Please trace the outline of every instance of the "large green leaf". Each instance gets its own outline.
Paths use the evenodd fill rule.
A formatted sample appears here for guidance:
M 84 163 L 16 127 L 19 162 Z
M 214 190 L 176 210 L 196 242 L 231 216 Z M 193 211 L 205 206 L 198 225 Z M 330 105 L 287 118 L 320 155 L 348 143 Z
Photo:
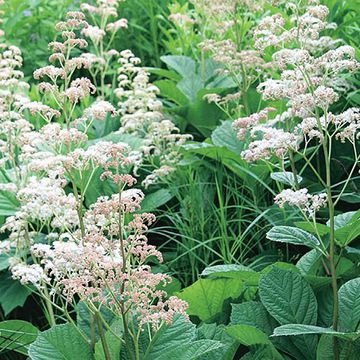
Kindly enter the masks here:
M 316 325 L 317 321 L 317 304 L 315 296 L 310 286 L 298 273 L 291 271 L 281 269 L 277 267 L 273 267 L 270 271 L 263 275 L 260 280 L 259 291 L 261 300 L 267 310 L 281 325 L 290 324 L 299 324 Z M 316 336 L 310 335 L 305 335 L 294 338 L 291 342 L 299 349 L 304 356 L 308 356 L 309 360 L 314 359 L 315 350 L 317 344 L 317 340 Z
M 86 360 L 92 360 L 93 358 L 89 345 L 74 326 L 68 322 L 67 324 L 57 325 L 39 334 L 35 342 L 30 345 L 29 352 L 30 359 L 35 360 L 73 360 L 77 359 Z
M 223 347 L 222 343 L 218 341 L 208 340 L 197 340 L 197 341 L 175 348 L 171 352 L 166 352 L 155 359 L 162 360 L 193 360 L 198 359 L 202 356 L 206 355 L 215 351 Z M 156 358 L 148 358 L 152 360 Z
M 315 296 L 309 284 L 297 273 L 281 269 L 277 267 L 273 267 L 272 269 L 261 277 L 260 282 L 259 291 L 261 300 L 267 310 L 281 325 L 298 323 L 301 324 L 316 325 L 317 319 L 317 304 Z
M 162 326 L 155 334 L 148 345 L 144 354 L 141 358 L 144 360 L 151 360 L 155 359 L 160 360 L 166 360 L 170 359 L 179 360 L 191 360 L 195 359 L 201 355 L 219 348 L 223 346 L 221 342 L 210 340 L 196 340 L 196 326 L 183 317 L 179 316 L 174 319 L 172 324 L 168 326 Z
M 243 282 L 232 278 L 208 278 L 204 279 L 200 279 L 190 286 L 184 289 L 176 295 L 189 303 L 188 314 L 198 316 L 203 322 L 210 319 L 222 311 L 225 299 L 236 298 L 240 295 L 243 288 Z
M 18 201 L 16 199 L 15 195 L 6 191 L 0 191 L 0 216 L 9 216 L 14 215 L 19 205 Z
M 272 336 L 294 336 L 298 335 L 321 334 L 329 334 L 334 336 L 345 337 L 350 337 L 356 335 L 355 333 L 350 333 L 338 332 L 330 328 L 325 328 L 317 326 L 312 325 L 296 324 L 286 324 L 288 325 L 283 325 L 274 329 L 274 332 Z
M 28 296 L 30 295 L 31 291 L 27 288 L 25 286 L 21 285 L 19 281 L 12 279 L 9 273 L 4 273 L 0 275 L 0 304 L 3 309 L 5 316 L 7 315 L 18 306 L 23 306 Z
M 278 242 L 289 243 L 297 245 L 303 245 L 308 246 L 314 248 L 321 244 L 318 239 L 313 235 L 301 229 L 293 227 L 287 226 L 274 226 L 267 234 L 267 239 Z
M 141 207 L 141 212 L 149 212 L 153 211 L 161 206 L 165 204 L 170 200 L 171 200 L 173 196 L 168 189 L 160 189 L 152 193 L 146 195 L 146 196 L 142 202 Z
M 358 211 L 353 211 L 340 214 L 336 216 L 334 220 L 335 230 L 335 237 L 338 245 L 344 247 L 350 244 L 354 240 L 360 236 L 360 210 Z M 326 225 L 329 226 L 329 220 Z
M 29 345 L 35 340 L 38 334 L 38 329 L 30 323 L 25 321 L 19 320 L 11 320 L 7 321 L 0 322 L 0 350 L 7 349 L 15 351 L 25 355 L 27 355 Z
M 360 278 L 356 278 L 349 281 L 340 287 L 338 294 L 339 300 L 339 326 L 341 330 L 347 331 L 351 332 L 359 330 L 360 316 Z
M 321 261 L 321 256 L 322 256 L 317 250 L 313 249 L 302 256 L 299 260 L 296 265 L 299 268 L 302 275 L 315 275 L 318 269 L 319 265 Z
M 196 72 L 196 64 L 194 60 L 189 57 L 184 56 L 170 55 L 168 56 L 162 56 L 161 59 L 168 67 L 174 70 L 184 78 L 187 78 L 193 76 Z
M 226 329 L 224 325 L 217 326 L 215 323 L 209 324 L 203 323 L 198 329 L 198 339 L 207 339 L 219 341 L 223 344 L 223 346 L 210 353 L 201 355 L 197 360 L 233 360 L 236 351 L 238 347 L 238 342 L 226 333 L 225 330 Z
M 231 325 L 247 325 L 255 327 L 263 332 L 268 335 L 271 335 L 273 331 L 273 327 L 277 324 L 269 315 L 264 306 L 259 302 L 252 301 L 248 301 L 240 304 L 232 304 L 231 321 Z
M 266 345 L 271 352 L 273 360 L 282 359 L 282 357 L 275 348 L 271 341 L 269 339 L 267 335 L 260 330 L 254 327 L 247 325 L 233 325 L 228 327 L 226 331 L 229 335 L 233 337 L 242 344 L 246 346 Z
M 244 143 L 240 141 L 237 137 L 236 133 L 232 127 L 232 120 L 222 122 L 212 133 L 211 138 L 212 142 L 215 146 L 224 147 L 238 155 L 240 154 L 244 147 Z
M 276 181 L 284 184 L 293 186 L 295 183 L 295 177 L 293 173 L 291 172 L 284 171 L 282 172 L 272 172 L 270 175 L 272 179 Z M 297 175 L 296 176 L 298 183 L 301 183 L 303 179 L 301 176 Z
M 212 266 L 205 268 L 201 274 L 201 276 L 208 277 L 221 277 L 232 278 L 244 281 L 248 285 L 253 285 L 253 286 L 257 285 L 261 275 L 250 268 L 243 265 L 237 264 L 230 264 L 228 265 L 218 265 Z

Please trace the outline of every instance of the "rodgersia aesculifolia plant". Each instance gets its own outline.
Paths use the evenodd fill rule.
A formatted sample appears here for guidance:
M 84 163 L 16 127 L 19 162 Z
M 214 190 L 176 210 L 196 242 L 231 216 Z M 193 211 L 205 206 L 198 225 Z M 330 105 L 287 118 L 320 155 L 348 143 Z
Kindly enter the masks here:
M 20 50 L 13 46 L 2 46 L 0 64 L 2 71 L 0 82 L 1 138 L 1 171 L 7 181 L 0 185 L 0 190 L 14 198 L 18 205 L 16 212 L 7 217 L 1 231 L 8 235 L 8 239 L 1 242 L 1 253 L 9 255 L 10 272 L 13 278 L 28 286 L 44 300 L 44 310 L 50 325 L 55 326 L 58 316 L 64 316 L 69 322 L 74 323 L 71 313 L 80 300 L 89 311 L 90 322 L 99 330 L 105 359 L 112 359 L 109 348 L 102 330 L 110 327 L 100 312 L 105 308 L 122 320 L 123 336 L 117 335 L 125 345 L 130 358 L 139 359 L 139 336 L 145 329 L 150 338 L 164 325 L 170 325 L 175 315 L 186 316 L 187 303 L 173 296 L 169 298 L 163 289 L 172 279 L 163 273 L 152 273 L 150 263 L 162 263 L 162 254 L 149 244 L 145 232 L 155 220 L 154 214 L 140 212 L 144 195 L 140 189 L 126 189 L 137 183 L 130 171 L 139 166 L 139 152 L 135 152 L 126 144 L 103 140 L 89 145 L 87 133 L 95 121 L 100 121 L 117 116 L 116 107 L 106 100 L 105 79 L 110 66 L 109 58 L 120 54 L 107 50 L 101 41 L 106 31 L 110 32 L 109 46 L 115 32 L 127 24 L 124 19 L 108 23 L 109 16 L 116 16 L 116 1 L 98 1 L 98 7 L 82 4 L 83 10 L 88 12 L 96 25 L 90 26 L 87 22 L 84 13 L 76 11 L 68 12 L 65 19 L 55 25 L 61 36 L 49 44 L 52 54 L 49 59 L 50 64 L 34 71 L 34 79 L 43 81 L 38 85 L 45 102 L 30 101 L 26 94 L 28 85 L 22 81 Z M 141 131 L 149 153 L 153 152 L 171 162 L 177 159 L 175 152 L 188 137 L 171 133 L 177 130 L 173 124 L 162 119 L 159 102 L 144 70 L 140 68 L 135 71 L 127 66 L 124 72 L 135 76 L 128 83 L 135 87 L 121 95 L 124 114 L 137 114 L 139 123 L 135 130 Z M 85 202 L 93 180 L 108 182 L 114 193 L 109 196 L 99 196 L 93 204 Z M 80 54 L 89 45 L 83 36 L 90 37 L 96 55 Z M 120 64 L 125 67 L 123 59 L 129 59 L 130 51 L 121 53 Z M 89 71 L 93 79 L 76 75 L 80 72 Z M 94 67 L 94 56 L 98 57 L 99 69 Z M 148 95 L 145 100 L 139 95 L 144 86 L 143 93 Z M 94 94 L 100 96 L 88 104 Z M 91 346 L 95 346 L 95 339 L 92 335 Z M 128 124 L 123 119 L 123 128 Z M 154 121 L 155 116 L 162 121 Z M 100 85 L 96 82 L 100 76 Z
M 257 89 L 265 101 L 284 101 L 287 109 L 278 113 L 276 107 L 268 107 L 256 113 L 235 120 L 233 124 L 239 139 L 247 143 L 247 148 L 240 154 L 247 162 L 264 161 L 269 163 L 282 174 L 282 181 L 291 187 L 282 191 L 275 197 L 275 201 L 281 208 L 287 205 L 298 208 L 309 225 L 312 233 L 303 244 L 313 248 L 323 256 L 324 265 L 332 279 L 333 301 L 332 328 L 337 331 L 339 320 L 338 285 L 337 267 L 339 258 L 351 240 L 347 241 L 336 236 L 336 208 L 343 195 L 349 190 L 348 186 L 353 176 L 358 172 L 360 159 L 356 142 L 359 138 L 360 122 L 360 110 L 354 107 L 339 112 L 336 103 L 349 86 L 346 82 L 346 75 L 356 72 L 360 67 L 355 58 L 355 51 L 351 46 L 341 45 L 327 37 L 320 36 L 322 31 L 333 28 L 334 24 L 327 23 L 328 8 L 315 1 L 310 1 L 305 4 L 287 3 L 285 7 L 290 15 L 290 24 L 280 13 L 263 18 L 254 31 L 255 45 L 258 50 L 263 52 L 270 47 L 274 48 L 272 58 L 273 76 L 260 83 Z M 333 181 L 335 155 L 334 150 L 336 144 L 351 144 L 352 153 L 347 154 L 351 162 L 340 184 Z M 292 227 L 276 226 L 268 234 L 269 240 L 292 242 L 289 235 L 293 234 L 295 240 L 300 230 Z M 322 190 L 312 194 L 309 189 L 301 187 L 302 175 L 305 170 L 312 173 Z M 327 208 L 328 224 L 325 234 L 321 231 L 317 222 L 317 213 L 323 207 Z M 339 350 L 334 339 L 334 350 L 335 358 L 339 358 Z M 324 165 L 324 172 L 318 167 L 319 161 Z M 297 238 L 294 243 L 302 243 Z M 350 213 L 356 217 L 356 213 Z

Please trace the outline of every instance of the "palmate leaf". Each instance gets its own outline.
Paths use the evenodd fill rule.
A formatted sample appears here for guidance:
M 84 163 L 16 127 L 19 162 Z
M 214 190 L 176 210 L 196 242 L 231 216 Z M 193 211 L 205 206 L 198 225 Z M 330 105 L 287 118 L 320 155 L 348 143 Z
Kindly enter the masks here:
M 217 326 L 215 323 L 209 324 L 205 323 L 198 327 L 198 340 L 204 339 L 215 340 L 222 342 L 223 346 L 211 352 L 206 354 L 202 354 L 197 360 L 233 360 L 237 349 L 239 345 L 237 341 L 225 332 L 226 326 L 222 325 Z
M 269 339 L 267 335 L 260 330 L 252 326 L 246 325 L 232 325 L 227 328 L 226 332 L 235 339 L 242 344 L 249 347 L 254 346 L 262 345 L 266 346 L 269 354 L 271 354 L 273 360 L 282 360 L 282 357 L 275 348 L 271 341 Z
M 270 271 L 263 275 L 260 280 L 259 290 L 261 301 L 267 310 L 281 325 L 292 324 L 297 324 L 316 325 L 317 321 L 317 302 L 313 291 L 308 283 L 298 273 L 273 267 Z M 292 342 L 308 360 L 314 359 L 314 355 L 316 350 L 317 340 L 316 336 L 310 335 L 302 335 L 293 339 Z
M 219 341 L 203 339 L 197 341 L 196 326 L 182 316 L 177 316 L 171 325 L 167 326 L 162 326 L 155 334 L 148 345 L 145 352 L 141 357 L 142 360 L 170 360 L 191 360 L 196 359 L 201 355 L 211 352 L 223 346 L 223 344 Z
M 301 324 L 316 325 L 317 317 L 317 304 L 315 296 L 309 284 L 297 273 L 281 269 L 277 267 L 273 267 L 270 271 L 263 275 L 260 280 L 259 290 L 261 301 L 267 310 L 281 325 L 298 323 Z
M 326 328 L 312 325 L 296 324 L 286 324 L 288 325 L 283 325 L 274 329 L 274 332 L 272 336 L 276 337 L 277 336 L 291 336 L 306 335 L 323 334 L 327 334 L 341 338 L 348 339 L 352 339 L 360 337 L 360 333 L 353 332 L 349 333 L 336 331 L 331 328 Z
M 177 296 L 189 303 L 188 314 L 198 316 L 203 322 L 210 319 L 222 311 L 225 299 L 236 298 L 240 295 L 243 288 L 243 282 L 235 278 L 207 278 L 205 279 L 200 279 L 190 286 L 177 293 Z
M 19 320 L 11 320 L 7 321 L 0 322 L 0 353 L 5 350 L 12 350 L 18 352 L 22 354 L 27 355 L 28 348 L 31 343 L 35 340 L 38 334 L 38 329 L 30 323 L 25 321 Z
M 274 226 L 267 234 L 267 239 L 278 242 L 289 243 L 297 245 L 304 245 L 313 248 L 317 248 L 320 244 L 319 240 L 313 235 L 304 230 L 298 228 L 287 226 Z
M 27 288 L 20 284 L 20 282 L 11 278 L 10 273 L 5 272 L 0 275 L 0 303 L 5 315 L 7 315 L 18 306 L 23 306 L 31 291 Z
M 272 172 L 270 175 L 272 179 L 279 182 L 287 185 L 291 185 L 291 186 L 295 184 L 295 178 L 293 173 L 291 172 L 283 171 L 285 172 Z M 301 183 L 303 179 L 301 176 L 297 175 L 296 174 L 298 183 Z
M 259 302 L 252 301 L 248 301 L 240 304 L 232 304 L 231 321 L 231 325 L 249 325 L 257 328 L 269 336 L 273 330 L 273 326 L 277 324 L 269 315 L 264 306 Z
M 74 325 L 67 323 L 68 324 L 57 325 L 39 334 L 36 340 L 29 346 L 29 356 L 31 360 L 72 360 L 76 359 L 87 360 L 92 360 L 94 359 L 88 343 L 81 335 Z
M 341 330 L 352 332 L 359 330 L 360 316 L 360 278 L 356 278 L 349 281 L 340 287 L 338 294 L 339 298 L 339 326 Z

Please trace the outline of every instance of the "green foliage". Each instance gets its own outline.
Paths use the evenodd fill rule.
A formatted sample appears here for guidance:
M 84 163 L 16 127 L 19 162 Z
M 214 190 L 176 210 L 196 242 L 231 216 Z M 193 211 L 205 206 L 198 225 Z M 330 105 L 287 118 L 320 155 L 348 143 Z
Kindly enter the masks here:
M 6 321 L 0 322 L 0 353 L 4 353 L 5 351 L 10 350 L 20 353 L 27 356 L 29 346 L 36 338 L 38 334 L 38 330 L 30 323 L 25 321 L 19 320 L 10 320 Z
M 40 333 L 35 341 L 30 345 L 29 354 L 30 359 L 35 360 L 47 360 L 50 358 L 53 360 L 67 360 L 80 359 L 89 360 L 94 359 L 89 345 L 77 328 L 68 322 L 67 324 L 57 325 L 48 330 Z

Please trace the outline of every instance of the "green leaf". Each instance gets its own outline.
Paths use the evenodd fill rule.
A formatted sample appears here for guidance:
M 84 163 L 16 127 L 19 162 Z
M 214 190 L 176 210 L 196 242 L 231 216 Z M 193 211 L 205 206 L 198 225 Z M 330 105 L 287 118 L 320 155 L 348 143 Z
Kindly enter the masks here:
M 222 343 L 218 341 L 208 340 L 199 340 L 189 344 L 176 348 L 169 352 L 163 354 L 156 359 L 161 360 L 194 360 L 209 353 L 211 353 L 223 347 Z M 156 358 L 152 358 L 150 359 L 154 359 Z
M 283 359 L 269 339 L 268 336 L 258 329 L 254 327 L 247 325 L 232 325 L 227 328 L 226 332 L 242 344 L 246 346 L 266 345 L 271 351 L 273 360 L 279 359 Z
M 20 353 L 24 355 L 27 355 L 29 345 L 35 340 L 38 334 L 38 329 L 30 323 L 25 321 L 19 320 L 10 320 L 6 321 L 0 322 L 0 351 L 6 349 L 12 350 Z
M 360 319 L 360 278 L 356 278 L 349 281 L 344 284 L 340 288 L 338 292 L 339 302 L 339 329 L 346 331 L 353 332 L 358 330 Z
M 317 326 L 312 325 L 296 324 L 286 324 L 288 325 L 283 325 L 274 329 L 274 332 L 272 336 L 291 336 L 311 334 L 328 334 L 337 335 L 335 334 L 342 335 L 346 333 L 340 333 L 330 328 L 325 328 Z
M 251 346 L 261 344 L 270 345 L 271 343 L 267 335 L 260 330 L 252 326 L 248 325 L 232 325 L 227 328 L 226 332 L 233 337 L 242 344 L 246 346 Z
M 146 351 L 144 355 L 143 360 L 150 360 L 157 359 L 174 349 L 179 348 L 192 342 L 196 340 L 196 329 L 195 325 L 190 322 L 182 316 L 176 316 L 172 324 L 168 326 L 164 325 L 157 331 L 151 341 L 148 345 Z
M 23 306 L 28 296 L 30 295 L 31 291 L 27 288 L 25 286 L 21 285 L 19 281 L 12 279 L 9 273 L 4 273 L 0 275 L 0 303 L 3 309 L 5 317 L 14 309 L 19 306 Z
M 19 205 L 18 201 L 16 199 L 15 195 L 6 191 L 4 191 L 0 190 L 0 216 L 10 216 L 15 214 Z
M 232 309 L 230 321 L 231 321 L 231 325 L 247 325 L 255 327 L 263 332 L 268 335 L 271 335 L 273 331 L 273 327 L 277 324 L 270 316 L 263 305 L 259 302 L 252 301 L 248 301 L 240 304 L 232 304 Z
M 310 286 L 298 273 L 273 267 L 270 271 L 263 275 L 260 280 L 259 291 L 260 297 L 263 304 L 272 317 L 274 317 L 281 325 L 290 324 L 297 324 L 316 325 L 317 321 L 317 304 L 315 296 Z M 310 360 L 314 358 L 317 342 L 317 337 L 305 335 L 294 338 L 292 342 L 300 350 L 302 354 Z
M 178 73 L 184 78 L 188 78 L 193 76 L 196 72 L 196 64 L 194 60 L 189 57 L 184 56 L 170 55 L 168 56 L 162 56 L 160 59 L 170 68 L 174 70 Z
M 162 96 L 172 101 L 178 105 L 181 106 L 185 106 L 189 104 L 189 100 L 187 98 L 176 85 L 176 83 L 170 80 L 159 80 L 155 82 L 154 81 L 154 85 L 158 87 Z
M 305 221 L 300 221 L 294 223 L 296 227 L 311 233 L 316 234 L 318 233 L 321 236 L 328 234 L 330 232 L 330 228 L 329 227 L 325 225 L 320 223 L 316 223 L 316 228 L 315 225 L 313 223 Z
M 238 155 L 240 154 L 244 147 L 244 143 L 240 141 L 237 137 L 236 132 L 233 130 L 232 125 L 233 121 L 229 120 L 227 121 L 223 121 L 221 125 L 216 128 L 212 133 L 211 138 L 212 142 L 215 146 L 224 147 Z
M 237 264 L 230 264 L 228 265 L 218 265 L 212 266 L 205 268 L 201 274 L 201 276 L 208 277 L 222 277 L 238 279 L 244 281 L 248 285 L 257 285 L 260 277 L 260 274 L 249 268 L 243 265 Z
M 191 360 L 196 359 L 201 355 L 217 349 L 223 346 L 221 342 L 210 340 L 196 340 L 196 326 L 182 316 L 176 316 L 172 324 L 168 326 L 164 325 L 156 332 L 149 344 L 143 357 L 140 358 L 143 360 L 170 360 Z
M 313 248 L 319 246 L 320 244 L 319 240 L 311 234 L 301 229 L 293 227 L 287 226 L 274 226 L 267 234 L 267 239 L 278 242 L 289 243 L 297 245 L 305 245 Z
M 322 256 L 317 250 L 313 249 L 302 256 L 299 260 L 296 265 L 299 268 L 302 275 L 315 275 L 317 272 L 319 265 L 321 261 L 321 256 Z
M 284 171 L 282 172 L 272 172 L 270 175 L 270 177 L 274 180 L 283 184 L 290 185 L 292 186 L 295 185 L 295 178 L 293 173 L 291 172 Z M 298 183 L 301 183 L 303 179 L 301 176 L 297 175 L 296 174 Z
M 146 196 L 142 202 L 141 207 L 141 212 L 149 212 L 153 211 L 166 203 L 173 198 L 173 196 L 168 189 L 160 189 L 152 193 L 146 195 Z
M 188 314 L 198 316 L 200 320 L 205 321 L 210 319 L 222 311 L 225 300 L 231 298 L 235 299 L 240 295 L 243 288 L 243 283 L 237 279 L 227 278 L 208 278 L 204 279 L 200 279 L 190 286 L 184 289 L 176 295 L 189 303 Z
M 209 324 L 203 323 L 198 329 L 198 340 L 207 339 L 219 341 L 224 345 L 208 354 L 203 355 L 198 358 L 198 360 L 233 360 L 236 351 L 238 347 L 238 342 L 226 333 L 225 330 L 226 329 L 224 325 Z
M 87 360 L 92 360 L 93 358 L 89 345 L 72 324 L 68 323 L 67 324 L 57 325 L 39 334 L 35 342 L 30 345 L 29 352 L 30 359 L 35 360 L 72 360 L 76 359 Z
M 282 325 L 295 323 L 300 324 L 316 325 L 317 319 L 317 304 L 315 296 L 309 284 L 298 274 L 294 272 L 280 269 L 274 266 L 270 271 L 262 276 L 260 280 L 259 291 L 260 297 L 263 304 L 269 313 Z

